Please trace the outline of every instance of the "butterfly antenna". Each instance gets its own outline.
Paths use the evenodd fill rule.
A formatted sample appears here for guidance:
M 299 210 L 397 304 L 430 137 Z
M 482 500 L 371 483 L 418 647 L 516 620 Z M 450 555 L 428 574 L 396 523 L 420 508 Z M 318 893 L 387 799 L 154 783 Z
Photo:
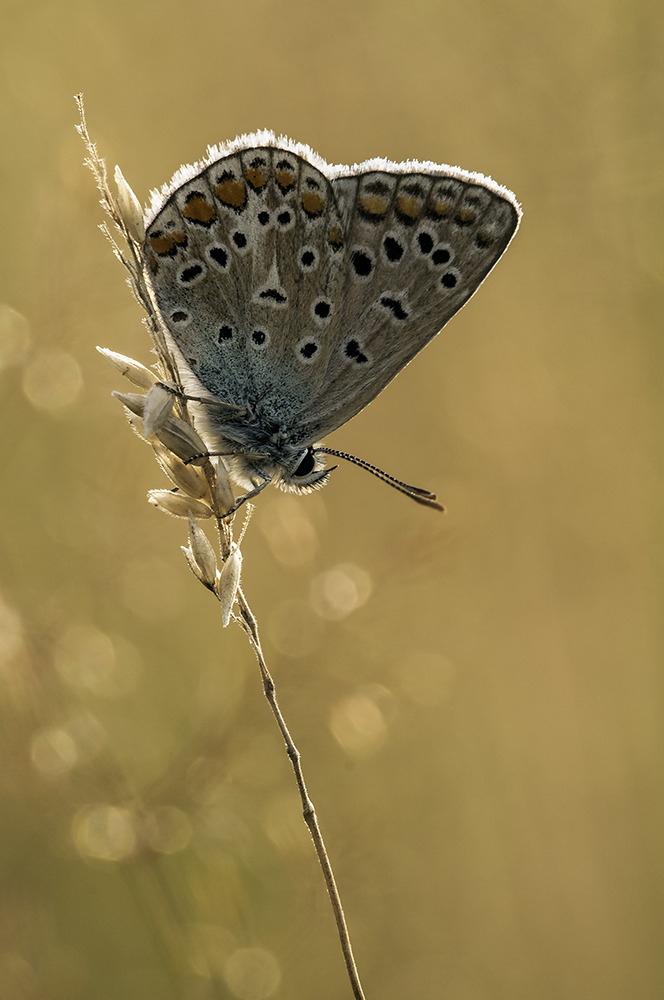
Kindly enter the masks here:
M 344 459 L 368 471 L 385 483 L 400 492 L 408 496 L 416 502 L 421 504 L 445 512 L 445 507 L 436 502 L 436 495 L 432 492 L 408 485 L 358 457 L 330 448 L 315 448 L 315 452 L 327 454 Z

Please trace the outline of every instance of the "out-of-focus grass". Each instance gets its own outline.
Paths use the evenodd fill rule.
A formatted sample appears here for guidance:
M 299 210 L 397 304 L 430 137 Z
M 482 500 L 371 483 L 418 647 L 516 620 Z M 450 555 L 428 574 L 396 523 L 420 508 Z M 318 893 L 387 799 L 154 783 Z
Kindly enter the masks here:
M 0 996 L 7 1000 L 214 997 L 336 998 L 348 994 L 331 917 L 254 664 L 239 629 L 222 632 L 214 600 L 205 601 L 179 554 L 185 527 L 146 506 L 145 492 L 163 481 L 108 394 L 122 382 L 94 351 L 96 343 L 151 362 L 141 317 L 96 226 L 102 216 L 76 133 L 73 93 L 84 91 L 92 135 L 141 197 L 212 143 L 265 125 L 307 142 L 332 162 L 354 162 L 373 155 L 428 158 L 488 173 L 517 192 L 526 212 L 516 241 L 476 298 L 381 397 L 329 441 L 439 494 L 449 509 L 444 518 L 414 505 L 352 468 L 339 469 L 323 493 L 296 499 L 265 491 L 245 541 L 244 579 L 335 862 L 368 999 L 411 996 L 468 1000 L 654 1000 L 661 996 L 662 810 L 660 590 L 662 222 L 662 12 L 657 4 L 410 3 L 126 3 L 5 5 L 3 17 L 1 344 L 4 454 L 0 626 Z M 181 959 L 191 969 L 183 994 L 174 985 Z

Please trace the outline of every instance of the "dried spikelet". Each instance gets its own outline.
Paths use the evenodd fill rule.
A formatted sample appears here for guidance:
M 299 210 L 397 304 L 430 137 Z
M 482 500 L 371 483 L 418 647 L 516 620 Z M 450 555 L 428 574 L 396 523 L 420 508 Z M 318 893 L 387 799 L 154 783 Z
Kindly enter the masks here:
M 192 572 L 201 583 L 205 584 L 200 568 L 196 562 L 192 551 L 189 546 L 180 546 L 188 565 Z
M 207 449 L 204 443 L 192 426 L 179 418 L 171 416 L 157 432 L 157 437 L 164 445 L 181 459 L 185 464 L 203 465 L 208 460 Z
M 242 556 L 239 546 L 233 543 L 230 555 L 222 567 L 221 575 L 218 587 L 218 593 L 221 606 L 223 627 L 227 627 L 230 621 L 233 606 L 235 602 L 240 581 L 242 561 Z
M 217 577 L 217 560 L 213 549 L 207 537 L 194 518 L 189 517 L 189 530 L 190 550 L 197 565 L 200 570 L 200 577 L 203 583 L 210 588 L 214 587 Z
M 134 384 L 143 389 L 148 390 L 158 381 L 157 375 L 138 362 L 128 357 L 108 349 L 97 346 L 97 351 L 101 354 L 119 370 L 121 374 Z
M 175 396 L 161 384 L 156 384 L 151 387 L 147 394 L 143 414 L 144 433 L 146 437 L 152 437 L 165 425 L 171 413 Z
M 171 416 L 157 429 L 156 436 L 166 448 L 172 452 L 184 463 L 191 463 L 195 465 L 203 465 L 207 460 L 207 452 L 205 444 L 191 425 L 177 417 Z M 147 396 L 141 394 L 113 392 L 112 395 L 116 398 L 132 413 L 144 418 Z M 141 432 L 142 436 L 148 437 L 143 426 Z M 172 398 L 171 394 L 164 390 L 167 396 Z
M 148 503 L 173 516 L 187 518 L 191 516 L 202 519 L 212 518 L 213 511 L 203 502 L 184 495 L 184 494 L 161 489 L 148 491 Z
M 128 409 L 137 416 L 142 417 L 144 412 L 146 396 L 142 394 L 113 392 L 112 396 L 117 399 Z
M 139 201 L 131 188 L 126 181 L 118 165 L 116 165 L 114 174 L 118 193 L 115 203 L 117 211 L 123 222 L 128 233 L 135 242 L 142 245 L 145 239 L 145 224 L 143 212 Z
M 180 490 L 189 496 L 197 499 L 210 498 L 210 490 L 207 480 L 198 467 L 187 465 L 172 452 L 157 440 L 153 440 L 152 444 L 157 460 L 165 473 Z

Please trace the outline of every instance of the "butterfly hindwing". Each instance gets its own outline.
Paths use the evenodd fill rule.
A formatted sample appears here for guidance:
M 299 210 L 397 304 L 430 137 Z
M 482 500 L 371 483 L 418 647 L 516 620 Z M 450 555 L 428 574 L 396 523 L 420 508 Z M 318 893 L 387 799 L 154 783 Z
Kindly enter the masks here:
M 306 437 L 323 436 L 361 410 L 440 330 L 476 290 L 502 254 L 518 225 L 517 206 L 495 185 L 487 186 L 442 172 L 446 168 L 437 168 L 439 173 L 369 170 L 332 181 L 344 222 L 348 254 L 339 315 L 338 349 L 330 359 L 327 375 L 316 398 Z

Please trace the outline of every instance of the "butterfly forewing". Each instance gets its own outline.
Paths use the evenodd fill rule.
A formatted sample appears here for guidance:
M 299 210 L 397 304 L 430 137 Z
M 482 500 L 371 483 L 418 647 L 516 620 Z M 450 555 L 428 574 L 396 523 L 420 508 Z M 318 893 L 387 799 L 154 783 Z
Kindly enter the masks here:
M 325 376 L 334 343 L 326 334 L 335 313 L 344 266 L 344 245 L 341 220 L 329 181 L 315 166 L 285 148 L 251 148 L 218 160 L 174 192 L 149 226 L 146 242 L 150 278 L 163 317 L 190 370 L 213 395 L 227 402 L 262 408 L 277 422 L 292 421 L 296 412 L 304 410 Z

